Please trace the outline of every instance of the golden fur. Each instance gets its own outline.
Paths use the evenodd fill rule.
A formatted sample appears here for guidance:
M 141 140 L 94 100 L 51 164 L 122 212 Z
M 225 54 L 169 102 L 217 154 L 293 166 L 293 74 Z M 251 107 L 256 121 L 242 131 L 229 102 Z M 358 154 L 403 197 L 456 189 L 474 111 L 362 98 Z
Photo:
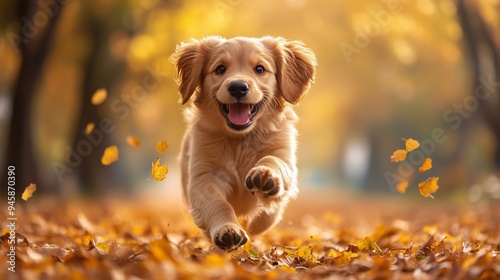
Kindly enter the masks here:
M 182 105 L 192 99 L 192 104 L 185 112 L 188 127 L 184 137 L 181 154 L 182 181 L 184 196 L 195 222 L 211 239 L 213 244 L 226 251 L 234 250 L 245 243 L 248 237 L 247 233 L 256 234 L 263 232 L 275 225 L 281 218 L 286 204 L 298 193 L 296 159 L 295 153 L 297 132 L 295 128 L 297 117 L 292 108 L 308 90 L 314 80 L 316 60 L 313 52 L 305 47 L 301 42 L 272 37 L 254 38 L 237 37 L 230 39 L 211 36 L 200 40 L 193 40 L 180 44 L 171 58 L 177 69 L 179 88 Z M 239 217 L 246 221 L 243 227 L 238 221 Z

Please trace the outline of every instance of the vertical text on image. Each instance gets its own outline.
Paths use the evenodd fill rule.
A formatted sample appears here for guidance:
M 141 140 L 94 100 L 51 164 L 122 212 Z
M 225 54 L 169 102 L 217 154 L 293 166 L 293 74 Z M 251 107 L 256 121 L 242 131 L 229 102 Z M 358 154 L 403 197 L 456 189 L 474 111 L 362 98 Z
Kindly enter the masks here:
M 16 191 L 15 184 L 16 186 L 15 167 L 13 166 L 8 166 L 7 171 L 7 213 L 8 213 L 6 221 L 7 227 L 9 230 L 8 244 L 10 245 L 7 251 L 6 257 L 7 255 L 8 270 L 15 273 L 16 261 L 16 221 L 17 221 L 15 205 L 16 201 L 15 200 Z

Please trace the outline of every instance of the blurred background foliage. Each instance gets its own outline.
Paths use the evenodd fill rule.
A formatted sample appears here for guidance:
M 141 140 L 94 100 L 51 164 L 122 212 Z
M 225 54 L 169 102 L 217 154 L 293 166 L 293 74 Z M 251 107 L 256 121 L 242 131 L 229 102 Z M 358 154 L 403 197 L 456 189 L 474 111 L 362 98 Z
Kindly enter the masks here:
M 316 53 L 319 62 L 316 82 L 297 108 L 300 117 L 299 158 L 300 176 L 303 190 L 344 189 L 368 192 L 394 193 L 384 174 L 388 172 L 398 173 L 398 165 L 389 161 L 391 153 L 405 144 L 400 138 L 429 139 L 436 128 L 442 129 L 447 137 L 430 156 L 435 160 L 431 175 L 440 177 L 440 187 L 436 197 L 446 197 L 450 193 L 469 194 L 486 180 L 492 195 L 499 199 L 500 183 L 492 176 L 499 168 L 499 87 L 493 85 L 491 95 L 484 102 L 473 98 L 479 75 L 500 81 L 498 65 L 500 25 L 499 0 L 458 1 L 448 0 L 382 0 L 378 1 L 284 0 L 269 1 L 221 0 L 198 1 L 190 0 L 45 0 L 39 1 L 22 0 L 0 2 L 0 130 L 0 166 L 15 165 L 18 174 L 17 181 L 20 188 L 35 180 L 41 192 L 58 194 L 120 192 L 124 193 L 155 188 L 179 189 L 177 158 L 184 125 L 175 82 L 175 69 L 168 59 L 181 41 L 217 34 L 224 37 L 272 35 L 302 41 Z M 92 145 L 90 153 L 79 160 L 73 155 L 82 141 L 91 141 L 82 132 L 89 121 L 97 123 L 104 119 L 110 119 L 114 130 Z M 160 183 L 149 180 L 151 164 L 159 155 L 169 166 L 168 178 Z M 107 145 L 117 145 L 120 150 L 120 160 L 109 166 L 100 165 L 100 156 Z M 107 88 L 109 97 L 103 105 L 90 105 L 90 97 L 97 88 Z M 163 140 L 169 141 L 170 149 L 162 156 L 155 151 L 155 143 Z M 127 134 L 140 138 L 141 146 L 135 150 L 125 143 Z M 23 133 L 12 136 L 13 127 L 26 127 Z M 409 192 L 418 193 L 417 178 L 413 180 Z M 54 169 L 63 165 L 69 167 L 58 173 Z M 459 107 L 471 109 L 460 115 Z

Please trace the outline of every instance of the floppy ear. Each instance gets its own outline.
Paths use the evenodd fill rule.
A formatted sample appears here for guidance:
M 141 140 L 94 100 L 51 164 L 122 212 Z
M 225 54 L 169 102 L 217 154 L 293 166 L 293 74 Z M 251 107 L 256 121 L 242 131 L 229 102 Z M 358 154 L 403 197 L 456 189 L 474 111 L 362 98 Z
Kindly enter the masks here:
M 210 52 L 216 45 L 223 41 L 222 37 L 210 36 L 200 40 L 193 39 L 187 42 L 182 43 L 176 47 L 176 51 L 170 56 L 170 61 L 175 64 L 177 71 L 177 82 L 179 86 L 179 92 L 181 96 L 181 103 L 185 104 L 202 83 L 203 77 L 203 68 Z
M 275 62 L 277 67 L 277 71 L 276 75 L 280 91 L 286 101 L 293 104 L 297 104 L 303 96 L 309 89 L 315 78 L 316 66 L 317 64 L 315 55 L 310 49 L 306 48 L 302 42 L 298 41 L 287 41 L 282 38 L 263 37 L 262 41 L 266 46 L 272 49 L 275 53 Z

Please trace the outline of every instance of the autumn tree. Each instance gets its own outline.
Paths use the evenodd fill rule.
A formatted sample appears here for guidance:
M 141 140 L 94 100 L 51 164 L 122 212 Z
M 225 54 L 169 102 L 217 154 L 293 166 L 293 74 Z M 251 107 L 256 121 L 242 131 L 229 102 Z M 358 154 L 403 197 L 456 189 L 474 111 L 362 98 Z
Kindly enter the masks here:
M 500 90 L 500 29 L 490 24 L 482 13 L 480 3 L 473 1 L 459 0 L 457 6 L 458 13 L 472 69 L 473 88 L 471 94 L 480 102 L 479 109 L 483 114 L 484 118 L 495 138 L 497 144 L 500 142 L 500 111 L 498 111 Z M 496 168 L 500 168 L 500 147 L 497 146 L 494 161 Z
M 46 5 L 34 0 L 18 0 L 17 17 L 21 22 L 17 33 L 8 34 L 9 42 L 21 52 L 21 63 L 13 91 L 13 106 L 8 139 L 5 164 L 16 168 L 16 186 L 27 186 L 32 182 L 37 182 L 39 177 L 34 154 L 34 148 L 32 118 L 32 106 L 39 80 L 47 57 L 50 51 L 59 18 L 63 7 L 56 2 Z M 6 182 L 6 171 L 2 175 L 2 182 Z M 41 190 L 48 190 L 46 186 L 41 185 Z

